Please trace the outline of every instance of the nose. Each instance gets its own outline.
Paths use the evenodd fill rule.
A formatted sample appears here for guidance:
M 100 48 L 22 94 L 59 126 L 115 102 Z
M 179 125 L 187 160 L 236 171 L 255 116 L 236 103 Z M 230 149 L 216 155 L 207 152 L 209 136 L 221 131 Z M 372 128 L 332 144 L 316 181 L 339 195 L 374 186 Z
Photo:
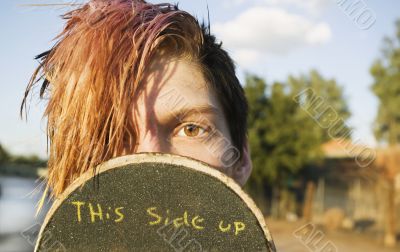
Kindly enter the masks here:
M 163 145 L 161 140 L 162 140 L 157 134 L 153 134 L 149 132 L 148 132 L 142 137 L 140 137 L 138 142 L 137 143 L 135 152 L 165 152 Z

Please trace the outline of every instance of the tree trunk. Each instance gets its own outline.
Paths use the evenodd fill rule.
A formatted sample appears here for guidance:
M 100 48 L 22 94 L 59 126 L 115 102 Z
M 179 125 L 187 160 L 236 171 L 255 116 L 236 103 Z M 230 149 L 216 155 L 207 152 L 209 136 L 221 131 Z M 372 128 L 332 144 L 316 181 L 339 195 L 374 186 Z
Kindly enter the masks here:
M 388 201 L 386 211 L 386 219 L 384 243 L 386 247 L 394 247 L 396 243 L 396 219 L 395 198 L 395 184 L 393 179 L 387 179 L 388 184 L 387 201 Z
M 315 183 L 312 181 L 308 181 L 306 187 L 305 198 L 303 210 L 303 219 L 308 222 L 312 221 L 313 213 L 312 214 L 313 206 L 313 198 L 315 190 Z

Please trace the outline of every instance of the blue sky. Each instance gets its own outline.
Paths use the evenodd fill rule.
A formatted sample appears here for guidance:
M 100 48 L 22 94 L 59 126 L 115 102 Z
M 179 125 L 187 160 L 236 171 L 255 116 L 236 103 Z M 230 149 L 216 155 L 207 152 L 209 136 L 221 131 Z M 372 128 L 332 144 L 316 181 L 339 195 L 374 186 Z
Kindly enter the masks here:
M 353 139 L 371 145 L 375 143 L 371 129 L 378 105 L 377 101 L 370 90 L 372 79 L 368 72 L 373 61 L 380 56 L 382 40 L 385 35 L 393 36 L 395 31 L 394 23 L 400 16 L 400 0 L 364 0 L 353 16 L 349 17 L 344 5 L 354 3 L 358 0 L 222 0 L 216 1 L 194 0 L 180 0 L 179 7 L 193 14 L 200 19 L 207 18 L 207 3 L 210 11 L 211 28 L 224 43 L 225 47 L 233 56 L 238 66 L 238 74 L 242 81 L 245 72 L 255 73 L 266 79 L 268 83 L 285 80 L 289 74 L 298 75 L 316 68 L 325 78 L 335 78 L 344 89 L 352 114 L 349 125 L 354 127 Z M 74 0 L 2 0 L 0 4 L 0 22 L 2 34 L 0 66 L 2 78 L 0 84 L 1 119 L 0 142 L 14 153 L 23 154 L 39 154 L 42 158 L 46 156 L 45 120 L 41 120 L 45 105 L 34 98 L 31 102 L 27 122 L 19 119 L 19 107 L 26 84 L 37 63 L 33 57 L 51 47 L 53 39 L 63 26 L 63 21 L 59 16 L 71 7 L 28 7 L 20 5 L 31 3 L 66 3 Z M 376 21 L 367 29 L 360 27 L 362 19 L 357 22 L 352 19 L 364 10 L 367 10 L 362 18 L 368 19 L 368 15 Z

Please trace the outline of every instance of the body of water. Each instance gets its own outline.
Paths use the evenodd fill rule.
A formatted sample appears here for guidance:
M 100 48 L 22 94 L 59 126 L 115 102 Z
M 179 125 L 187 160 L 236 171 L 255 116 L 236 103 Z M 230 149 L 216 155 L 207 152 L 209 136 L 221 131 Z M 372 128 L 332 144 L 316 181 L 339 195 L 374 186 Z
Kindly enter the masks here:
M 15 177 L 0 177 L 0 252 L 10 252 L 33 251 L 35 240 L 44 216 L 48 208 L 48 205 L 42 212 L 39 217 L 35 217 L 35 207 L 42 193 L 39 187 L 40 183 L 34 179 Z

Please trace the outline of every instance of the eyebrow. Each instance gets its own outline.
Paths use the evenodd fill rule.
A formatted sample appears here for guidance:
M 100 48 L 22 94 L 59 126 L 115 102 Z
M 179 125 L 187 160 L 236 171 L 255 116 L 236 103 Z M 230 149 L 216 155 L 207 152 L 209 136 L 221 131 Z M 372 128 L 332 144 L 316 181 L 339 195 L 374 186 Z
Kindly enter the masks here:
M 183 108 L 173 111 L 170 113 L 172 117 L 179 120 L 180 121 L 184 120 L 185 118 L 192 117 L 199 115 L 200 116 L 204 114 L 209 114 L 218 116 L 223 114 L 221 112 L 217 107 L 209 104 L 202 104 L 200 105 L 196 105 L 188 107 Z

